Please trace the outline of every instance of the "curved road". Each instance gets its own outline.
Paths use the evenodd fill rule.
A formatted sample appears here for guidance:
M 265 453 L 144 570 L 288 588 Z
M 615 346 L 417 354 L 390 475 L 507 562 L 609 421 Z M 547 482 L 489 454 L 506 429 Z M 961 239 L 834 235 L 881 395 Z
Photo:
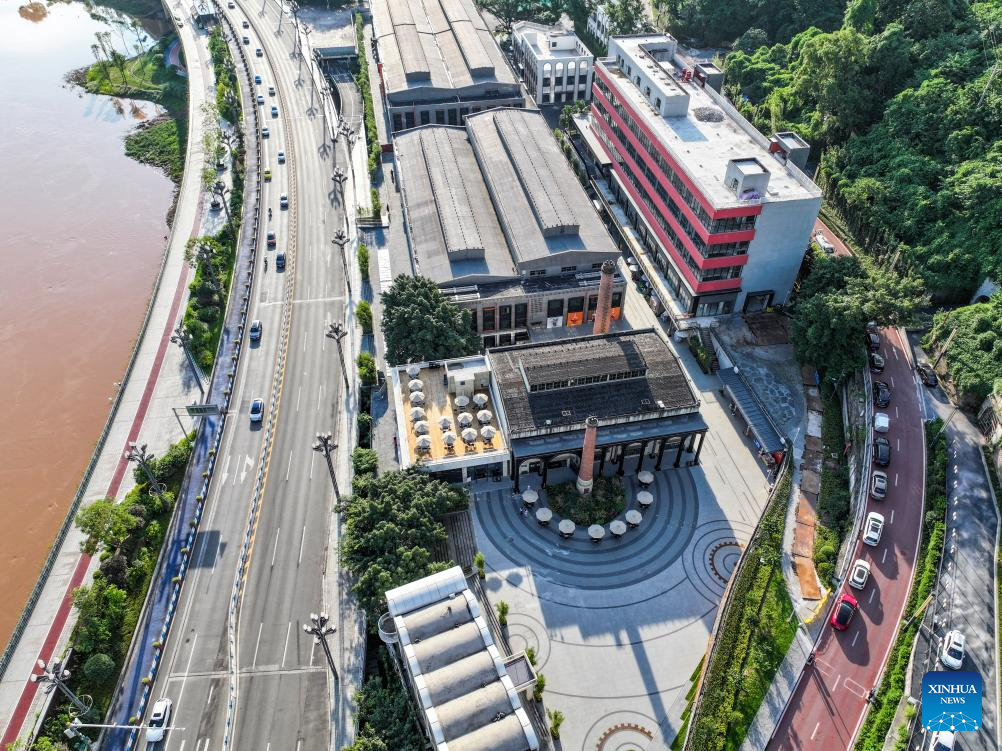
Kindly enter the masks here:
M 862 558 L 871 564 L 871 578 L 862 592 L 843 586 L 857 598 L 861 607 L 846 632 L 837 633 L 827 624 L 817 646 L 815 664 L 806 666 L 768 748 L 776 750 L 809 749 L 839 750 L 850 748 L 865 715 L 867 695 L 881 674 L 907 601 L 918 547 L 924 501 L 925 457 L 920 387 L 913 373 L 908 342 L 894 329 L 881 330 L 882 352 L 888 364 L 880 378 L 890 384 L 893 392 L 891 406 L 882 410 L 890 415 L 891 464 L 886 470 L 890 482 L 886 501 L 867 500 L 866 514 L 874 510 L 886 517 L 882 538 L 876 547 L 867 546 L 857 539 L 852 560 Z

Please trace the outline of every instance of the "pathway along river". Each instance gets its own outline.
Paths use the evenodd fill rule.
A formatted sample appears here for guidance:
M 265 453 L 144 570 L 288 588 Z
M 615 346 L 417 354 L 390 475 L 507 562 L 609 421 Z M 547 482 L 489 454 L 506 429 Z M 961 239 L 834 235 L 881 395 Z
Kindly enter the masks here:
M 3 416 L 0 446 L 0 649 L 6 644 L 77 488 L 109 410 L 116 382 L 122 377 L 162 258 L 173 185 L 161 172 L 125 157 L 123 138 L 140 119 L 156 115 L 155 105 L 86 94 L 62 80 L 67 72 L 95 61 L 91 49 L 96 31 L 116 30 L 92 16 L 81 2 L 25 5 L 0 1 L 0 89 L 4 111 L 0 192 L 0 412 Z

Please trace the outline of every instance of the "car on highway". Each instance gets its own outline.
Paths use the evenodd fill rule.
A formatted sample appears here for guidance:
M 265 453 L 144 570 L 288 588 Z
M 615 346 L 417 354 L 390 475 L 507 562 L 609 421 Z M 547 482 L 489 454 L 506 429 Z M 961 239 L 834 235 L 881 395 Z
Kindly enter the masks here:
M 245 18 L 242 22 L 242 28 L 247 29 L 249 29 L 249 21 Z
M 270 229 L 267 233 L 267 245 L 270 247 L 274 247 L 276 244 L 276 232 Z
M 873 471 L 871 479 L 871 496 L 876 500 L 883 500 L 886 498 L 888 483 L 888 479 L 886 473 L 879 471 Z
M 873 386 L 874 404 L 879 408 L 883 408 L 889 405 L 891 398 L 891 390 L 889 385 L 885 382 L 877 380 L 873 382 Z
M 880 354 L 873 352 L 869 353 L 869 366 L 872 372 L 882 373 L 886 364 L 884 359 Z
M 235 4 L 233 0 L 229 0 L 227 7 L 230 9 L 235 9 Z
M 279 199 L 281 209 L 288 209 L 288 197 L 286 193 L 281 193 Z
M 279 111 L 278 112 L 278 107 L 273 105 L 272 107 L 271 105 L 271 116 L 274 118 L 278 117 Z
M 916 365 L 916 370 L 922 383 L 929 387 L 934 387 L 938 385 L 938 378 L 933 368 L 926 364 L 922 363 Z
M 881 344 L 880 336 L 875 332 L 866 332 L 866 340 L 867 346 L 870 352 L 875 352 L 879 351 Z
M 268 89 L 268 93 L 271 97 L 276 95 L 275 87 L 273 86 L 269 86 Z
M 884 516 L 876 512 L 870 512 L 867 516 L 865 521 L 864 528 L 863 542 L 870 546 L 876 546 L 879 542 L 881 538 L 884 525 Z
M 247 37 L 246 35 L 242 37 L 242 41 L 244 45 L 249 45 L 250 41 L 248 35 Z
M 249 329 L 249 337 L 250 341 L 259 341 L 261 338 L 263 327 L 262 322 L 256 319 L 251 322 Z
M 885 467 L 889 466 L 891 449 L 889 441 L 883 437 L 879 437 L 874 441 L 873 460 L 876 465 L 881 467 Z
M 256 57 L 263 57 L 263 52 L 261 48 L 256 48 L 255 53 Z
M 843 592 L 840 597 L 833 610 L 830 620 L 831 626 L 838 631 L 845 631 L 848 627 L 851 621 L 858 609 L 858 604 L 855 598 L 847 592 Z
M 276 270 L 281 271 L 285 269 L 286 263 L 286 256 L 285 252 L 277 252 L 275 260 Z
M 258 94 L 256 98 L 257 104 L 260 105 L 264 105 L 264 96 L 260 94 Z
M 256 85 L 261 85 L 262 83 L 262 79 L 261 75 L 257 74 L 259 75 L 255 75 L 254 80 Z
M 941 651 L 939 658 L 941 663 L 946 667 L 953 670 L 960 670 L 963 665 L 965 654 L 965 639 L 962 633 L 957 630 L 951 630 L 945 635 Z
M 266 182 L 271 181 L 272 177 L 272 173 L 270 169 L 266 169 L 263 173 L 263 177 Z
M 251 423 L 261 422 L 263 419 L 264 403 L 262 398 L 255 398 L 251 403 L 249 413 L 249 418 Z
M 286 159 L 284 151 L 281 150 L 277 152 L 277 160 L 279 164 L 284 164 Z
M 930 751 L 953 751 L 955 747 L 955 733 L 947 730 L 941 730 L 932 735 L 929 747 Z
M 878 412 L 874 414 L 873 424 L 875 432 L 880 433 L 887 433 L 889 429 L 889 417 L 886 413 Z
M 863 589 L 868 581 L 870 574 L 870 567 L 869 563 L 859 558 L 854 564 L 849 576 L 848 581 L 849 585 L 856 589 Z
M 262 127 L 261 131 L 262 137 L 263 138 L 268 138 L 270 134 L 269 129 L 266 127 Z
M 171 715 L 172 709 L 172 700 L 167 697 L 163 697 L 154 703 L 146 731 L 146 741 L 149 743 L 158 743 L 164 739 Z

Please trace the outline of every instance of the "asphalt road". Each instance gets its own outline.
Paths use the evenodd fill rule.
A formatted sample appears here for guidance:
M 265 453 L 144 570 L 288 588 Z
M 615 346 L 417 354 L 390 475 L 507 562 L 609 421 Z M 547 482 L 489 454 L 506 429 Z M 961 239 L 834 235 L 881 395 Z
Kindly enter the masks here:
M 892 447 L 887 500 L 881 501 L 868 500 L 866 512 L 875 511 L 885 516 L 885 526 L 878 546 L 870 547 L 857 540 L 852 560 L 862 558 L 871 564 L 871 578 L 862 592 L 843 586 L 859 600 L 860 609 L 846 631 L 838 634 L 827 624 L 817 647 L 815 663 L 807 666 L 770 743 L 768 749 L 849 749 L 865 714 L 867 694 L 883 669 L 907 600 L 920 535 L 924 484 L 924 446 L 921 397 L 908 356 L 909 349 L 896 330 L 882 330 L 882 352 L 888 364 L 881 378 L 891 385 L 893 392 L 891 405 L 883 410 L 891 417 L 888 437 Z
M 294 30 L 290 18 L 283 19 L 280 35 L 277 6 L 239 3 L 227 13 L 241 36 L 248 35 L 253 72 L 262 75 L 263 119 L 271 130 L 262 153 L 274 179 L 264 185 L 262 205 L 273 208 L 273 220 L 262 219 L 262 227 L 277 230 L 277 249 L 290 255 L 286 272 L 275 269 L 275 250 L 259 254 L 268 260 L 268 270 L 259 274 L 252 301 L 253 316 L 263 321 L 263 341 L 243 354 L 237 389 L 241 414 L 224 436 L 207 505 L 207 516 L 193 554 L 194 571 L 182 593 L 179 616 L 169 637 L 153 697 L 170 696 L 174 703 L 173 728 L 161 747 L 172 750 L 222 748 L 226 731 L 229 684 L 228 613 L 240 548 L 248 525 L 254 482 L 263 461 L 266 473 L 260 513 L 252 527 L 253 545 L 236 628 L 237 689 L 230 748 L 287 751 L 328 748 L 331 725 L 328 674 L 321 649 L 301 630 L 310 612 L 323 609 L 323 579 L 332 509 L 330 481 L 324 459 L 310 448 L 317 431 L 336 431 L 336 405 L 340 405 L 342 380 L 335 347 L 324 336 L 328 321 L 342 320 L 345 301 L 340 260 L 333 256 L 329 237 L 345 219 L 330 194 L 331 148 L 323 149 L 322 116 L 312 107 L 307 64 L 292 57 Z M 248 405 L 255 396 L 265 398 L 268 412 L 279 411 L 271 450 L 264 451 L 262 430 L 245 419 Z M 280 346 L 283 312 L 292 310 L 287 346 Z M 278 197 L 283 191 L 289 195 L 290 210 L 280 210 Z M 277 400 L 269 399 L 276 374 L 280 381 Z M 278 164 L 277 151 L 286 151 L 287 164 Z M 279 108 L 279 117 L 269 115 L 272 104 Z M 267 86 L 275 85 L 276 97 L 267 95 Z M 251 29 L 239 28 L 245 18 Z
M 913 659 L 912 696 L 920 700 L 922 675 L 927 671 L 948 669 L 937 661 L 945 634 L 952 629 L 960 630 L 966 638 L 966 656 L 963 669 L 977 671 L 983 677 L 982 726 L 979 731 L 959 733 L 957 748 L 967 751 L 998 751 L 996 612 L 995 567 L 989 564 L 995 557 L 998 517 L 988 478 L 984 470 L 981 451 L 983 436 L 966 415 L 954 409 L 941 389 L 924 389 L 925 407 L 929 418 L 939 417 L 948 423 L 941 440 L 948 441 L 948 491 L 947 538 L 934 600 L 927 610 Z M 928 747 L 917 722 L 910 749 Z M 917 356 L 925 362 L 924 354 L 916 349 Z

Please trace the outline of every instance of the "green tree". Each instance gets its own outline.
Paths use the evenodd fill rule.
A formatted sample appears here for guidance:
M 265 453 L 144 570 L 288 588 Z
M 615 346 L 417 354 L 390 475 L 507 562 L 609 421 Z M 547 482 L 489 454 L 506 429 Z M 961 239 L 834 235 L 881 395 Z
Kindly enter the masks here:
M 479 350 L 479 340 L 471 325 L 470 313 L 459 308 L 444 297 L 432 281 L 426 278 L 400 275 L 382 296 L 383 311 L 381 324 L 386 343 L 386 360 L 393 364 L 459 357 L 472 354 Z
M 102 653 L 95 653 L 90 656 L 84 664 L 83 669 L 84 676 L 94 684 L 101 685 L 105 683 L 116 674 L 116 666 L 114 660 L 106 654 Z
M 644 3 L 640 0 L 609 0 L 604 6 L 609 22 L 610 35 L 622 35 L 635 34 L 641 31 L 646 21 Z
M 100 545 L 112 551 L 122 544 L 137 524 L 137 520 L 131 515 L 124 504 L 118 504 L 111 498 L 97 499 L 77 513 L 76 524 L 87 536 L 81 544 L 81 550 L 90 555 L 95 555 Z
M 366 386 L 371 386 L 376 384 L 377 380 L 377 371 L 375 359 L 370 352 L 360 352 L 356 361 L 357 366 L 361 383 Z
M 376 475 L 378 470 L 378 454 L 373 449 L 357 448 L 352 453 L 352 464 L 355 475 Z
M 752 27 L 743 33 L 735 42 L 735 48 L 747 54 L 751 54 L 759 48 L 767 45 L 769 41 L 768 36 L 765 31 L 759 28 Z
M 356 317 L 360 326 L 365 334 L 371 334 L 373 330 L 373 317 L 370 304 L 364 300 L 360 300 L 356 306 Z
M 126 592 L 104 580 L 102 576 L 95 576 L 92 585 L 75 589 L 72 595 L 73 603 L 77 610 L 78 618 L 74 633 L 73 642 L 76 649 L 80 654 L 89 655 L 99 652 L 113 653 L 118 647 L 126 600 Z

